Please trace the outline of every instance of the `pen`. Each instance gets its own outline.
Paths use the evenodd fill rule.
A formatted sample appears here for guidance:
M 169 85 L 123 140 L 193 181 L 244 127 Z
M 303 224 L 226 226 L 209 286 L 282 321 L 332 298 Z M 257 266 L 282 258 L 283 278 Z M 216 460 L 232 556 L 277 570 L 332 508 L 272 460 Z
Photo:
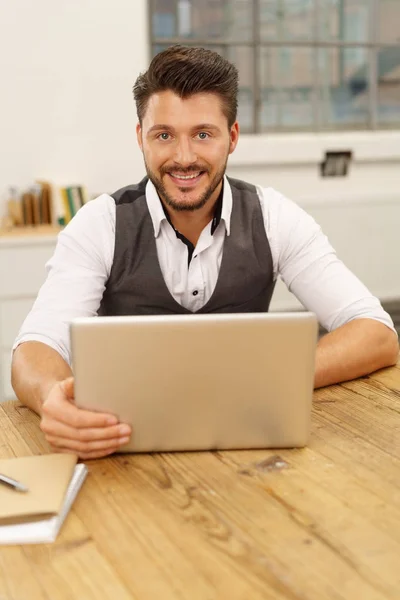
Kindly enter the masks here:
M 0 482 L 13 488 L 14 490 L 22 492 L 26 492 L 29 490 L 26 486 L 19 482 L 5 475 L 1 474 L 0 475 Z

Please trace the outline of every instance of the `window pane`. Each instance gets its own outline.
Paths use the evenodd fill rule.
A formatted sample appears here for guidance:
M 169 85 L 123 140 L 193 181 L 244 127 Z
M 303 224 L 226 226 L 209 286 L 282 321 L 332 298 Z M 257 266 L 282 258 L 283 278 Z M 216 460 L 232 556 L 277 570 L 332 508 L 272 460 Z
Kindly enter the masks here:
M 319 49 L 319 69 L 321 116 L 322 124 L 329 127 L 354 126 L 367 126 L 369 118 L 369 95 L 368 68 L 367 60 L 368 54 L 365 48 L 335 48 L 331 49 Z
M 180 37 L 205 40 L 218 38 L 223 39 L 230 39 L 234 42 L 238 42 L 251 41 L 253 36 L 252 27 L 253 20 L 252 13 L 253 2 L 246 0 L 203 0 L 200 2 L 197 0 L 178 0 L 178 33 Z
M 260 0 L 260 35 L 262 41 L 287 39 L 288 40 L 304 40 L 311 41 L 315 36 L 315 0 Z
M 379 42 L 400 44 L 400 0 L 378 0 L 378 28 L 377 37 Z
M 370 37 L 369 30 L 370 0 L 328 0 L 320 2 L 319 15 L 319 23 L 318 32 L 320 40 L 338 40 L 352 42 L 364 42 L 368 41 Z
M 152 34 L 154 38 L 167 38 L 174 37 L 176 33 L 175 0 L 153 0 L 152 5 Z
M 254 131 L 253 118 L 254 90 L 253 63 L 253 49 L 249 47 L 232 46 L 227 49 L 226 58 L 235 64 L 239 71 L 238 114 L 238 118 L 242 133 Z
M 315 119 L 314 110 L 316 89 L 314 89 L 313 76 L 314 69 L 313 48 L 274 48 L 262 47 L 260 61 L 261 73 L 261 95 L 262 101 L 260 118 L 262 131 L 280 130 L 284 129 L 291 130 L 312 129 Z
M 190 0 L 178 0 L 177 6 L 178 14 L 178 37 L 186 37 L 190 36 L 191 32 L 191 4 Z
M 382 124 L 387 124 L 400 125 L 400 47 L 393 47 L 378 50 L 378 121 Z
M 226 34 L 234 43 L 252 41 L 254 37 L 253 26 L 253 3 L 248 0 L 231 0 L 226 4 L 229 4 L 229 17 L 228 30 Z

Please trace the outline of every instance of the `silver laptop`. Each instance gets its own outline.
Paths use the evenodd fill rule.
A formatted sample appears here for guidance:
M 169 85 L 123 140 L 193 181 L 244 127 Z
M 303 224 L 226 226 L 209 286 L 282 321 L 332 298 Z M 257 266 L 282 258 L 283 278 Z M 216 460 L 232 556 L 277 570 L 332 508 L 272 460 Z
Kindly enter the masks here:
M 221 314 L 203 315 L 105 317 L 79 318 L 70 324 L 76 402 L 79 407 L 116 414 L 121 421 L 131 424 L 133 432 L 130 442 L 119 451 L 127 452 L 296 447 L 306 446 L 309 438 L 316 344 L 318 327 L 314 313 Z

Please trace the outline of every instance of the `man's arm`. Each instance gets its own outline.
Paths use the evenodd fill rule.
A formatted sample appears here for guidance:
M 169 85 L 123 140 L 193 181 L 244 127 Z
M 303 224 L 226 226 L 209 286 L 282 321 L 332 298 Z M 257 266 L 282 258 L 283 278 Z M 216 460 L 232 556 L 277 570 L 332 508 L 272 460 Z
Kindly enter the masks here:
M 63 359 L 58 352 L 49 346 L 40 342 L 31 341 L 22 344 L 18 346 L 13 355 L 11 379 L 13 388 L 19 400 L 37 413 L 41 415 L 43 402 L 46 400 L 52 387 L 58 382 L 65 380 L 72 375 L 72 371 L 70 367 Z
M 41 428 L 54 451 L 75 452 L 82 458 L 95 458 L 112 453 L 128 440 L 131 430 L 128 425 L 118 424 L 118 419 L 113 415 L 83 410 L 75 405 L 74 382 L 70 366 L 71 358 L 69 335 L 69 323 L 76 317 L 96 315 L 112 262 L 114 235 L 115 204 L 112 198 L 104 196 L 84 206 L 60 235 L 54 255 L 47 265 L 48 276 L 15 341 L 12 365 L 12 384 L 19 400 L 37 412 L 41 418 Z
M 315 388 L 323 387 L 341 381 L 348 381 L 362 376 L 382 368 L 396 364 L 399 352 L 398 336 L 386 326 L 379 322 L 371 319 L 356 319 L 323 336 L 318 343 L 316 357 L 316 366 L 314 384 Z
M 110 196 L 104 195 L 84 205 L 72 220 L 59 235 L 54 254 L 46 265 L 47 277 L 36 299 L 19 332 L 13 346 L 13 351 L 22 343 L 36 341 L 51 347 L 70 365 L 72 361 L 71 353 L 69 325 L 74 318 L 96 316 L 110 272 L 113 259 L 115 224 L 115 202 Z
M 320 387 L 359 377 L 395 363 L 398 355 L 398 339 L 391 318 L 383 309 L 379 301 L 347 267 L 340 261 L 328 240 L 312 217 L 294 203 L 275 191 L 265 196 L 268 208 L 265 222 L 273 256 L 275 273 L 280 275 L 290 291 L 297 297 L 305 308 L 315 313 L 319 322 L 329 333 L 318 342 L 316 358 L 315 387 Z

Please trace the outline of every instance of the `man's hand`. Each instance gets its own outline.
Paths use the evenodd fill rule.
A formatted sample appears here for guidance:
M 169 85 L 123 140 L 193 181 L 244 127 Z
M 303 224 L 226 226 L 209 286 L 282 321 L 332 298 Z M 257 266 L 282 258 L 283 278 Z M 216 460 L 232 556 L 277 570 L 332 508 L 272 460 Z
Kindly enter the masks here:
M 74 379 L 71 377 L 54 385 L 51 389 L 41 408 L 41 422 L 40 426 L 53 450 L 57 452 L 69 452 L 77 454 L 81 459 L 89 459 L 102 457 L 113 453 L 122 445 L 128 443 L 131 432 L 130 426 L 126 424 L 120 424 L 114 415 L 89 411 L 78 408 L 74 402 Z

